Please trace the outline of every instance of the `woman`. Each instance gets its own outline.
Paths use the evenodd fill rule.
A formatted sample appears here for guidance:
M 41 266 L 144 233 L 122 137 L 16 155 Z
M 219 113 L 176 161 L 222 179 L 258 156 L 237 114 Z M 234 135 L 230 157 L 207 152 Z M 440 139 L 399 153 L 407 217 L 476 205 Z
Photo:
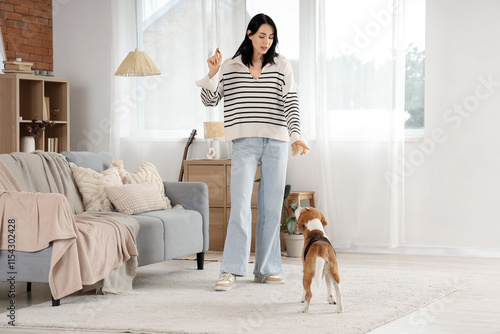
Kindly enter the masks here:
M 208 58 L 209 74 L 196 84 L 202 88 L 201 97 L 205 106 L 215 106 L 224 97 L 224 123 L 226 140 L 233 141 L 231 168 L 231 213 L 228 226 L 221 267 L 221 273 L 215 287 L 216 291 L 227 291 L 233 287 L 237 276 L 245 276 L 249 259 L 251 242 L 251 197 L 258 163 L 261 162 L 261 179 L 258 192 L 258 217 L 256 233 L 256 251 L 254 271 L 255 281 L 271 283 L 283 283 L 279 231 L 288 157 L 288 141 L 291 141 L 294 154 L 301 150 L 301 156 L 310 150 L 300 135 L 300 123 L 297 94 L 294 83 L 292 69 L 287 59 L 276 52 L 278 41 L 276 26 L 270 17 L 264 14 L 258 14 L 252 18 L 248 25 L 246 37 L 233 57 L 222 64 L 222 56 L 218 48 L 213 58 Z

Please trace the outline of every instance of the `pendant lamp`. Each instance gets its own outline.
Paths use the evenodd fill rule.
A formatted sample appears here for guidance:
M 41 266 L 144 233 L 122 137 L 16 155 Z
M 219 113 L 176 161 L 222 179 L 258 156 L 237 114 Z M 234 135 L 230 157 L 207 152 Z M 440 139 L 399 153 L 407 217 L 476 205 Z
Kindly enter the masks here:
M 160 71 L 153 61 L 145 51 L 139 51 L 138 46 L 135 51 L 131 51 L 123 61 L 114 74 L 114 75 L 119 76 L 135 77 L 140 76 L 146 76 L 159 75 L 162 73 Z M 136 32 L 137 30 L 137 45 L 139 40 L 139 30 L 137 22 L 137 0 L 135 6 Z

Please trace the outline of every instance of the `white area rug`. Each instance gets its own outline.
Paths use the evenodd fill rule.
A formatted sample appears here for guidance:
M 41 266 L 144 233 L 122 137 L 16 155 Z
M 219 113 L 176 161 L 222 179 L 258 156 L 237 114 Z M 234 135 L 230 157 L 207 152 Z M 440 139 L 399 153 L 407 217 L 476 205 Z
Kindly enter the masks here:
M 254 283 L 251 275 L 236 280 L 236 288 L 228 292 L 214 292 L 214 286 L 221 263 L 205 263 L 206 270 L 187 269 L 163 275 L 137 277 L 134 283 L 135 295 L 80 295 L 64 298 L 59 307 L 52 307 L 50 302 L 18 310 L 16 322 L 19 327 L 48 327 L 69 329 L 106 330 L 147 333 L 357 333 L 363 333 L 449 294 L 482 277 L 478 274 L 467 273 L 378 268 L 364 268 L 356 266 L 340 266 L 344 306 L 344 313 L 334 313 L 336 306 L 327 303 L 325 282 L 319 290 L 313 289 L 313 297 L 309 314 L 300 313 L 303 306 L 300 302 L 302 294 L 302 265 L 283 265 L 284 275 L 287 283 L 283 285 Z M 249 274 L 253 269 L 253 264 L 249 264 Z M 6 319 L 6 314 L 0 314 L 0 319 Z

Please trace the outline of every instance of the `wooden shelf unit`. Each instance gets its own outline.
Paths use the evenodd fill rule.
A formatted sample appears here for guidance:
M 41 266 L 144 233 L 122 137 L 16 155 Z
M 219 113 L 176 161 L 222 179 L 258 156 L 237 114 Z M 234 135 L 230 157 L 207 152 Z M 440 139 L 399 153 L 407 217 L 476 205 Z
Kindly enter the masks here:
M 45 96 L 49 98 L 50 115 L 44 119 L 54 121 L 53 126 L 47 126 L 35 140 L 35 149 L 48 151 L 48 138 L 58 137 L 58 152 L 69 150 L 70 146 L 70 112 L 69 89 L 69 80 L 64 78 L 37 76 L 29 74 L 0 74 L 0 113 L 2 121 L 0 125 L 0 153 L 8 153 L 20 151 L 20 137 L 27 135 L 26 126 L 32 123 L 33 119 L 42 120 Z M 57 115 L 53 114 L 55 110 L 59 110 Z
M 230 193 L 231 169 L 231 159 L 219 160 L 204 160 L 188 160 L 184 161 L 185 181 L 203 182 L 207 184 L 209 193 L 209 207 L 210 223 L 209 230 L 210 244 L 209 249 L 215 251 L 219 251 L 223 250 L 231 208 Z M 251 251 L 255 252 L 255 232 L 258 215 L 257 203 L 259 182 L 255 182 L 251 205 L 252 217 L 252 240 Z M 255 179 L 260 178 L 260 166 L 256 174 Z

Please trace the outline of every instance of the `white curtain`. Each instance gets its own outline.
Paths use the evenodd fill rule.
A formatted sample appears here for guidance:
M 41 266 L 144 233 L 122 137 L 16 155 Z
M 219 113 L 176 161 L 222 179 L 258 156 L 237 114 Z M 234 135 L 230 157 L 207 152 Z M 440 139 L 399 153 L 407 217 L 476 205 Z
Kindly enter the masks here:
M 162 75 L 149 77 L 113 77 L 113 101 L 111 123 L 111 150 L 115 156 L 133 156 L 132 152 L 145 155 L 148 151 L 153 155 L 159 150 L 184 148 L 185 139 L 193 129 L 198 129 L 198 139 L 203 138 L 203 121 L 222 120 L 222 108 L 205 108 L 199 98 L 200 91 L 194 82 L 208 73 L 207 59 L 219 46 L 225 58 L 231 57 L 237 46 L 237 42 L 244 33 L 244 2 L 234 3 L 230 0 L 113 0 L 114 70 L 118 67 L 128 53 L 138 46 L 141 51 L 146 51 L 161 71 Z
M 386 1 L 353 0 L 348 2 L 317 0 L 315 4 L 316 25 L 315 72 L 317 77 L 315 81 L 317 132 L 317 147 L 319 159 L 318 188 L 318 206 L 329 220 L 327 232 L 338 248 L 357 247 L 394 247 L 403 242 L 404 215 L 403 208 L 404 185 L 403 181 L 404 115 L 404 51 L 401 41 L 402 32 L 400 17 L 403 13 L 402 1 L 394 0 L 389 7 Z
M 316 124 L 316 148 L 319 158 L 314 170 L 317 176 L 317 204 L 329 220 L 327 232 L 337 247 L 393 247 L 403 242 L 403 214 L 404 80 L 404 48 L 401 44 L 402 29 L 400 24 L 403 13 L 402 0 L 393 0 L 388 7 L 388 0 L 300 0 L 300 20 L 289 12 L 301 30 L 295 39 L 300 41 L 300 63 L 298 73 L 302 109 L 315 115 L 304 115 L 308 136 L 311 124 Z M 128 78 L 114 77 L 112 116 L 111 121 L 111 149 L 115 156 L 134 159 L 138 156 L 155 157 L 159 151 L 172 153 L 172 148 L 166 149 L 162 141 L 175 140 L 187 136 L 193 128 L 201 129 L 203 121 L 220 119 L 219 111 L 204 108 L 199 100 L 199 90 L 193 82 L 207 73 L 206 59 L 219 46 L 226 59 L 232 56 L 244 34 L 247 20 L 245 1 L 231 0 L 140 0 L 140 8 L 145 10 L 144 19 L 139 21 L 140 38 L 138 43 L 135 22 L 135 0 L 113 0 L 114 54 L 114 69 L 137 44 L 151 56 L 162 72 L 162 76 L 145 78 Z M 255 10 L 265 7 L 263 1 L 252 2 Z
M 119 157 L 123 156 L 120 151 L 121 145 L 121 138 L 130 134 L 131 124 L 135 120 L 138 105 L 136 97 L 138 79 L 134 78 L 120 77 L 113 76 L 112 83 L 112 101 L 110 123 L 110 150 L 115 156 Z M 114 53 L 112 58 L 113 70 L 115 71 L 130 51 L 133 51 L 138 45 L 137 37 L 136 14 L 136 2 L 132 0 L 125 1 L 121 0 L 112 0 L 112 5 L 113 47 Z

